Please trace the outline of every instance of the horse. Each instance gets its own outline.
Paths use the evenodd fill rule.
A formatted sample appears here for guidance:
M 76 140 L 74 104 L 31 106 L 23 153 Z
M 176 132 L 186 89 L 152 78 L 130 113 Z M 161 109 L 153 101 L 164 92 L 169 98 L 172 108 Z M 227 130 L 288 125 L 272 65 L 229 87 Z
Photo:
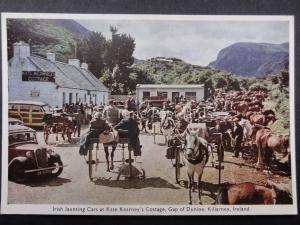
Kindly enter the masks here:
M 189 180 L 189 204 L 192 204 L 192 194 L 191 196 L 192 189 L 194 185 L 194 174 L 196 173 L 198 176 L 198 192 L 199 204 L 202 204 L 201 195 L 202 192 L 201 181 L 204 169 L 205 166 L 208 161 L 209 157 L 209 149 L 208 142 L 204 139 L 198 136 L 197 132 L 192 132 L 188 129 L 186 129 L 185 143 L 184 152 L 184 157 L 186 162 L 187 168 L 187 172 Z
M 242 118 L 239 123 L 242 126 L 243 130 L 244 137 L 244 141 L 248 141 L 252 139 L 253 133 L 253 129 L 251 124 L 249 120 Z
M 275 204 L 276 202 L 276 194 L 274 190 L 266 187 L 249 182 L 243 182 L 245 183 L 235 184 L 230 184 L 228 183 L 224 184 L 219 188 L 218 193 L 216 199 L 216 204 L 219 205 L 235 205 L 270 204 Z
M 275 191 L 276 195 L 276 203 L 283 204 L 291 204 L 293 203 L 292 192 L 291 186 L 292 188 L 291 182 L 287 183 L 288 184 L 282 183 L 276 183 L 272 181 L 268 180 L 267 179 L 266 186 L 270 188 L 271 188 Z
M 171 138 L 171 136 L 175 127 L 175 123 L 173 119 L 172 118 L 172 112 L 168 111 L 161 111 L 161 126 L 162 132 L 165 137 L 165 143 L 166 145 Z
M 266 128 L 261 128 L 263 129 L 258 130 L 256 134 L 256 144 L 258 148 L 258 158 L 256 166 L 259 167 L 264 167 L 264 163 L 270 164 L 269 163 L 270 157 L 271 156 L 272 156 L 274 151 L 279 152 L 277 153 L 282 153 L 284 157 L 288 154 L 289 144 L 289 135 L 277 135 L 271 132 L 271 130 Z M 269 164 L 268 166 L 269 169 Z
M 253 114 L 249 116 L 249 119 L 252 125 L 257 124 L 264 126 L 268 126 L 270 123 L 270 122 L 274 123 L 277 119 L 276 119 L 275 115 L 269 114 L 270 115 L 266 115 L 257 113 L 255 114 Z

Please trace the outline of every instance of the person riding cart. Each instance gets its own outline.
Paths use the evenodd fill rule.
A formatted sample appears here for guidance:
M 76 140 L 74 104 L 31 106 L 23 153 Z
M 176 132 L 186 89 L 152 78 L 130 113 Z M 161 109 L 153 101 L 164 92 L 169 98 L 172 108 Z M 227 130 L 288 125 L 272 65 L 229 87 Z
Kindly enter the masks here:
M 141 147 L 139 137 L 140 130 L 139 129 L 137 121 L 133 118 L 134 113 L 126 110 L 124 110 L 122 114 L 123 118 L 115 127 L 114 125 L 114 129 L 118 131 L 123 130 L 129 131 L 130 132 L 126 133 L 119 132 L 119 137 L 122 138 L 129 138 L 130 144 L 134 153 L 134 156 L 141 156 Z

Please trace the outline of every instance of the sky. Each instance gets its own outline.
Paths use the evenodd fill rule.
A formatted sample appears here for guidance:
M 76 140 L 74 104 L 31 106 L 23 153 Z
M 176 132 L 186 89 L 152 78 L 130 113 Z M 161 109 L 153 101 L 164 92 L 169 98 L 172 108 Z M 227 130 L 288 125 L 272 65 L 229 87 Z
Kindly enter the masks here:
M 289 27 L 288 21 L 213 21 L 208 21 L 158 20 L 75 20 L 90 30 L 100 32 L 106 37 L 110 39 L 111 35 L 109 29 L 110 25 L 114 26 L 118 28 L 119 33 L 125 33 L 129 34 L 135 39 L 136 47 L 134 53 L 134 57 L 144 60 L 155 57 L 172 57 L 179 58 L 189 63 L 197 65 L 206 66 L 217 58 L 217 55 L 220 50 L 232 44 L 239 42 L 261 42 L 278 44 L 289 41 Z

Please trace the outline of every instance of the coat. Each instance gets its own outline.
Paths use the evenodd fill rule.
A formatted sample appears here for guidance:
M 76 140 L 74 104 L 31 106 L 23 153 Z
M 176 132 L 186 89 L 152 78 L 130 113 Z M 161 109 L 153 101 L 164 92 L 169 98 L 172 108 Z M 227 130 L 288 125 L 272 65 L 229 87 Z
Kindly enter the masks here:
M 113 128 L 117 130 L 126 130 L 130 131 L 125 135 L 121 133 L 119 133 L 119 137 L 122 138 L 129 138 L 129 140 L 135 156 L 141 154 L 141 149 L 139 137 L 140 130 L 139 129 L 137 121 L 132 118 L 124 118 Z

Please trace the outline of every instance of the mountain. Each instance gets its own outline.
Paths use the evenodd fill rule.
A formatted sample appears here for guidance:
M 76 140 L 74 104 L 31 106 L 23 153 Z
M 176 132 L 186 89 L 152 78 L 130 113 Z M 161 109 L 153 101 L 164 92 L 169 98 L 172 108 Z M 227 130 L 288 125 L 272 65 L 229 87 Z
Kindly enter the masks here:
M 276 73 L 282 70 L 287 70 L 289 66 L 289 44 L 287 43 L 278 44 L 262 43 L 254 43 L 242 42 L 240 43 L 236 43 L 225 48 L 221 50 L 218 54 L 217 59 L 209 64 L 208 66 L 212 68 L 217 69 L 225 70 L 232 73 L 244 76 L 253 76 L 260 77 L 265 76 Z
M 73 20 L 59 19 L 60 20 L 56 19 L 58 20 L 53 20 L 51 21 L 52 23 L 65 28 L 67 30 L 73 33 L 73 34 L 77 34 L 80 37 L 84 38 L 88 38 L 91 34 L 92 32 L 77 22 Z
M 145 60 L 138 59 L 134 57 L 133 56 L 134 60 L 133 65 L 139 64 L 144 62 Z
M 8 19 L 7 25 L 8 47 L 8 54 L 9 58 L 12 57 L 12 47 L 13 43 L 20 41 L 30 42 L 31 52 L 36 55 L 45 56 L 46 52 L 50 51 L 56 54 L 56 58 L 57 60 L 66 62 L 68 58 L 74 57 L 76 44 L 78 41 L 88 37 L 92 32 L 73 20 L 39 19 Z

